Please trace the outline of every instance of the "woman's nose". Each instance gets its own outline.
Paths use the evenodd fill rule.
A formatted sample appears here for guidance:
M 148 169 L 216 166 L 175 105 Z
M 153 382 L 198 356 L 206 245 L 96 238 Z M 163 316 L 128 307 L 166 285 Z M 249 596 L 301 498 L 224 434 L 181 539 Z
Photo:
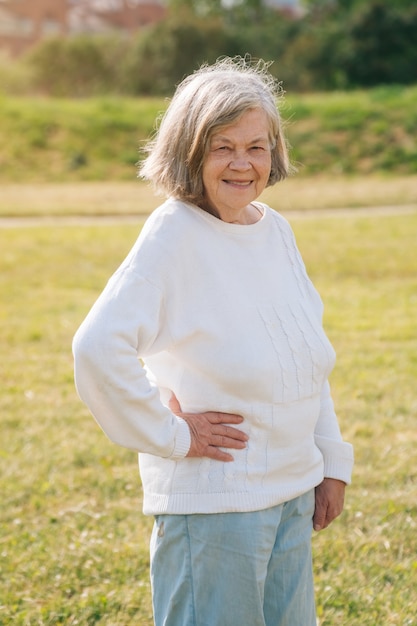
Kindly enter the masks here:
M 242 170 L 247 170 L 251 168 L 250 160 L 249 159 L 247 155 L 242 153 L 243 154 L 234 154 L 231 161 L 229 166 L 231 169 Z

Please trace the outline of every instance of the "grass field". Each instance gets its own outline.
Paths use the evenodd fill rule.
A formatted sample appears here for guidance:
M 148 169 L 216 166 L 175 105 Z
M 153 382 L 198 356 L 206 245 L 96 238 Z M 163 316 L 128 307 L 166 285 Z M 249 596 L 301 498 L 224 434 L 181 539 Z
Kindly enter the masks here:
M 0 229 L 0 265 L 1 425 L 0 476 L 2 498 L 0 541 L 0 625 L 35 626 L 55 625 L 148 626 L 152 625 L 148 571 L 148 540 L 152 520 L 141 515 L 141 491 L 135 455 L 108 442 L 74 393 L 70 345 L 73 334 L 106 281 L 133 243 L 140 227 L 138 223 L 63 227 L 58 225 Z M 356 467 L 343 516 L 327 530 L 314 537 L 317 600 L 321 626 L 404 626 L 417 624 L 417 398 L 416 394 L 417 364 L 417 214 L 380 216 L 309 217 L 292 223 L 308 268 L 326 303 L 326 328 L 339 356 L 331 382 L 344 436 L 355 445 Z
M 24 97 L 8 97 L 0 94 L 0 182 L 66 182 L 104 180 L 134 180 L 139 151 L 153 131 L 155 118 L 167 107 L 167 100 L 151 98 L 103 98 L 71 99 Z M 318 174 L 337 177 L 344 175 L 368 175 L 374 172 L 399 175 L 417 175 L 417 86 L 402 87 L 392 86 L 363 91 L 305 94 L 288 94 L 282 106 L 282 113 L 291 149 L 291 157 L 302 177 Z
M 161 202 L 161 198 L 156 198 L 150 185 L 139 181 L 127 182 L 113 182 L 104 182 L 16 184 L 9 183 L 0 185 L 0 217 L 43 217 L 145 215 L 151 211 Z M 265 190 L 262 199 L 275 209 L 281 211 L 305 211 L 331 209 L 388 206 L 417 206 L 417 176 L 357 176 L 351 177 L 329 176 L 300 177 L 296 175 L 287 179 L 279 184 Z

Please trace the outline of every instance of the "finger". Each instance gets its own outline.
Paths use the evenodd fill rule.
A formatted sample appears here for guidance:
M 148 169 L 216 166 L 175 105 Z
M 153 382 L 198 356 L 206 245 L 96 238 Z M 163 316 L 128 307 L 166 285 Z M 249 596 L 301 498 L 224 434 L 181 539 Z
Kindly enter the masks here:
M 168 405 L 171 412 L 177 415 L 182 412 L 181 411 L 181 407 L 179 402 L 174 393 L 172 392 Z
M 224 462 L 230 462 L 234 460 L 233 456 L 229 453 L 215 446 L 208 446 L 204 455 L 205 456 L 212 459 Z
M 210 411 L 202 414 L 213 424 L 241 424 L 243 421 L 243 417 L 240 415 L 228 413 L 216 412 Z
M 212 436 L 221 437 L 230 440 L 238 441 L 243 442 L 247 442 L 249 438 L 247 434 L 240 430 L 236 429 L 232 427 L 214 427 L 212 431 Z M 215 444 L 218 445 L 224 445 L 222 444 Z
M 213 446 L 225 448 L 242 449 L 246 448 L 246 439 L 244 440 L 230 437 L 222 435 L 213 435 L 210 441 L 210 445 Z
M 249 437 L 245 432 L 239 429 L 230 426 L 220 425 L 212 425 L 211 430 L 212 434 L 220 436 L 225 436 L 229 438 L 236 439 L 243 441 L 247 441 Z
M 319 531 L 323 529 L 327 526 L 326 521 L 326 519 L 327 507 L 320 505 L 316 505 L 316 507 L 313 518 L 313 526 L 315 531 Z

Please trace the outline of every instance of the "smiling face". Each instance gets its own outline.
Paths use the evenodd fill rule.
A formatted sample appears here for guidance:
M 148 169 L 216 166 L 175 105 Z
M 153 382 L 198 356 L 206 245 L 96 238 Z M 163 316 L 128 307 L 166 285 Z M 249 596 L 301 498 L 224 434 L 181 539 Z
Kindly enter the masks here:
M 260 109 L 252 109 L 243 114 L 238 121 L 214 132 L 209 140 L 208 150 L 204 160 L 202 171 L 202 177 L 204 189 L 204 208 L 224 221 L 230 222 L 251 223 L 250 215 L 254 212 L 249 205 L 261 194 L 268 182 L 271 169 L 271 151 L 268 119 L 264 111 Z

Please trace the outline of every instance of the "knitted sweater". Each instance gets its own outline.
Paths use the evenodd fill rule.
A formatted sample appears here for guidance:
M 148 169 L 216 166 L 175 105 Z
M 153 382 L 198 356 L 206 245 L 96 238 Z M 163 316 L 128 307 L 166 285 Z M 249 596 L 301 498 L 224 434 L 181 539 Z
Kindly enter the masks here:
M 327 380 L 336 356 L 323 330 L 321 300 L 308 277 L 288 222 L 271 208 L 258 203 L 264 216 L 252 225 L 227 224 L 195 206 L 170 199 L 149 217 L 133 249 L 108 283 L 74 338 L 75 376 L 77 391 L 107 435 L 116 443 L 138 451 L 143 489 L 145 514 L 173 513 L 178 514 L 260 510 L 294 498 L 319 484 L 326 475 L 349 483 L 353 460 L 352 446 L 342 440 Z M 231 450 L 234 460 L 226 463 L 206 458 L 185 458 L 190 446 L 189 426 L 166 407 L 173 391 L 184 413 L 218 411 L 243 415 L 244 421 L 238 427 L 250 436 L 245 450 Z

